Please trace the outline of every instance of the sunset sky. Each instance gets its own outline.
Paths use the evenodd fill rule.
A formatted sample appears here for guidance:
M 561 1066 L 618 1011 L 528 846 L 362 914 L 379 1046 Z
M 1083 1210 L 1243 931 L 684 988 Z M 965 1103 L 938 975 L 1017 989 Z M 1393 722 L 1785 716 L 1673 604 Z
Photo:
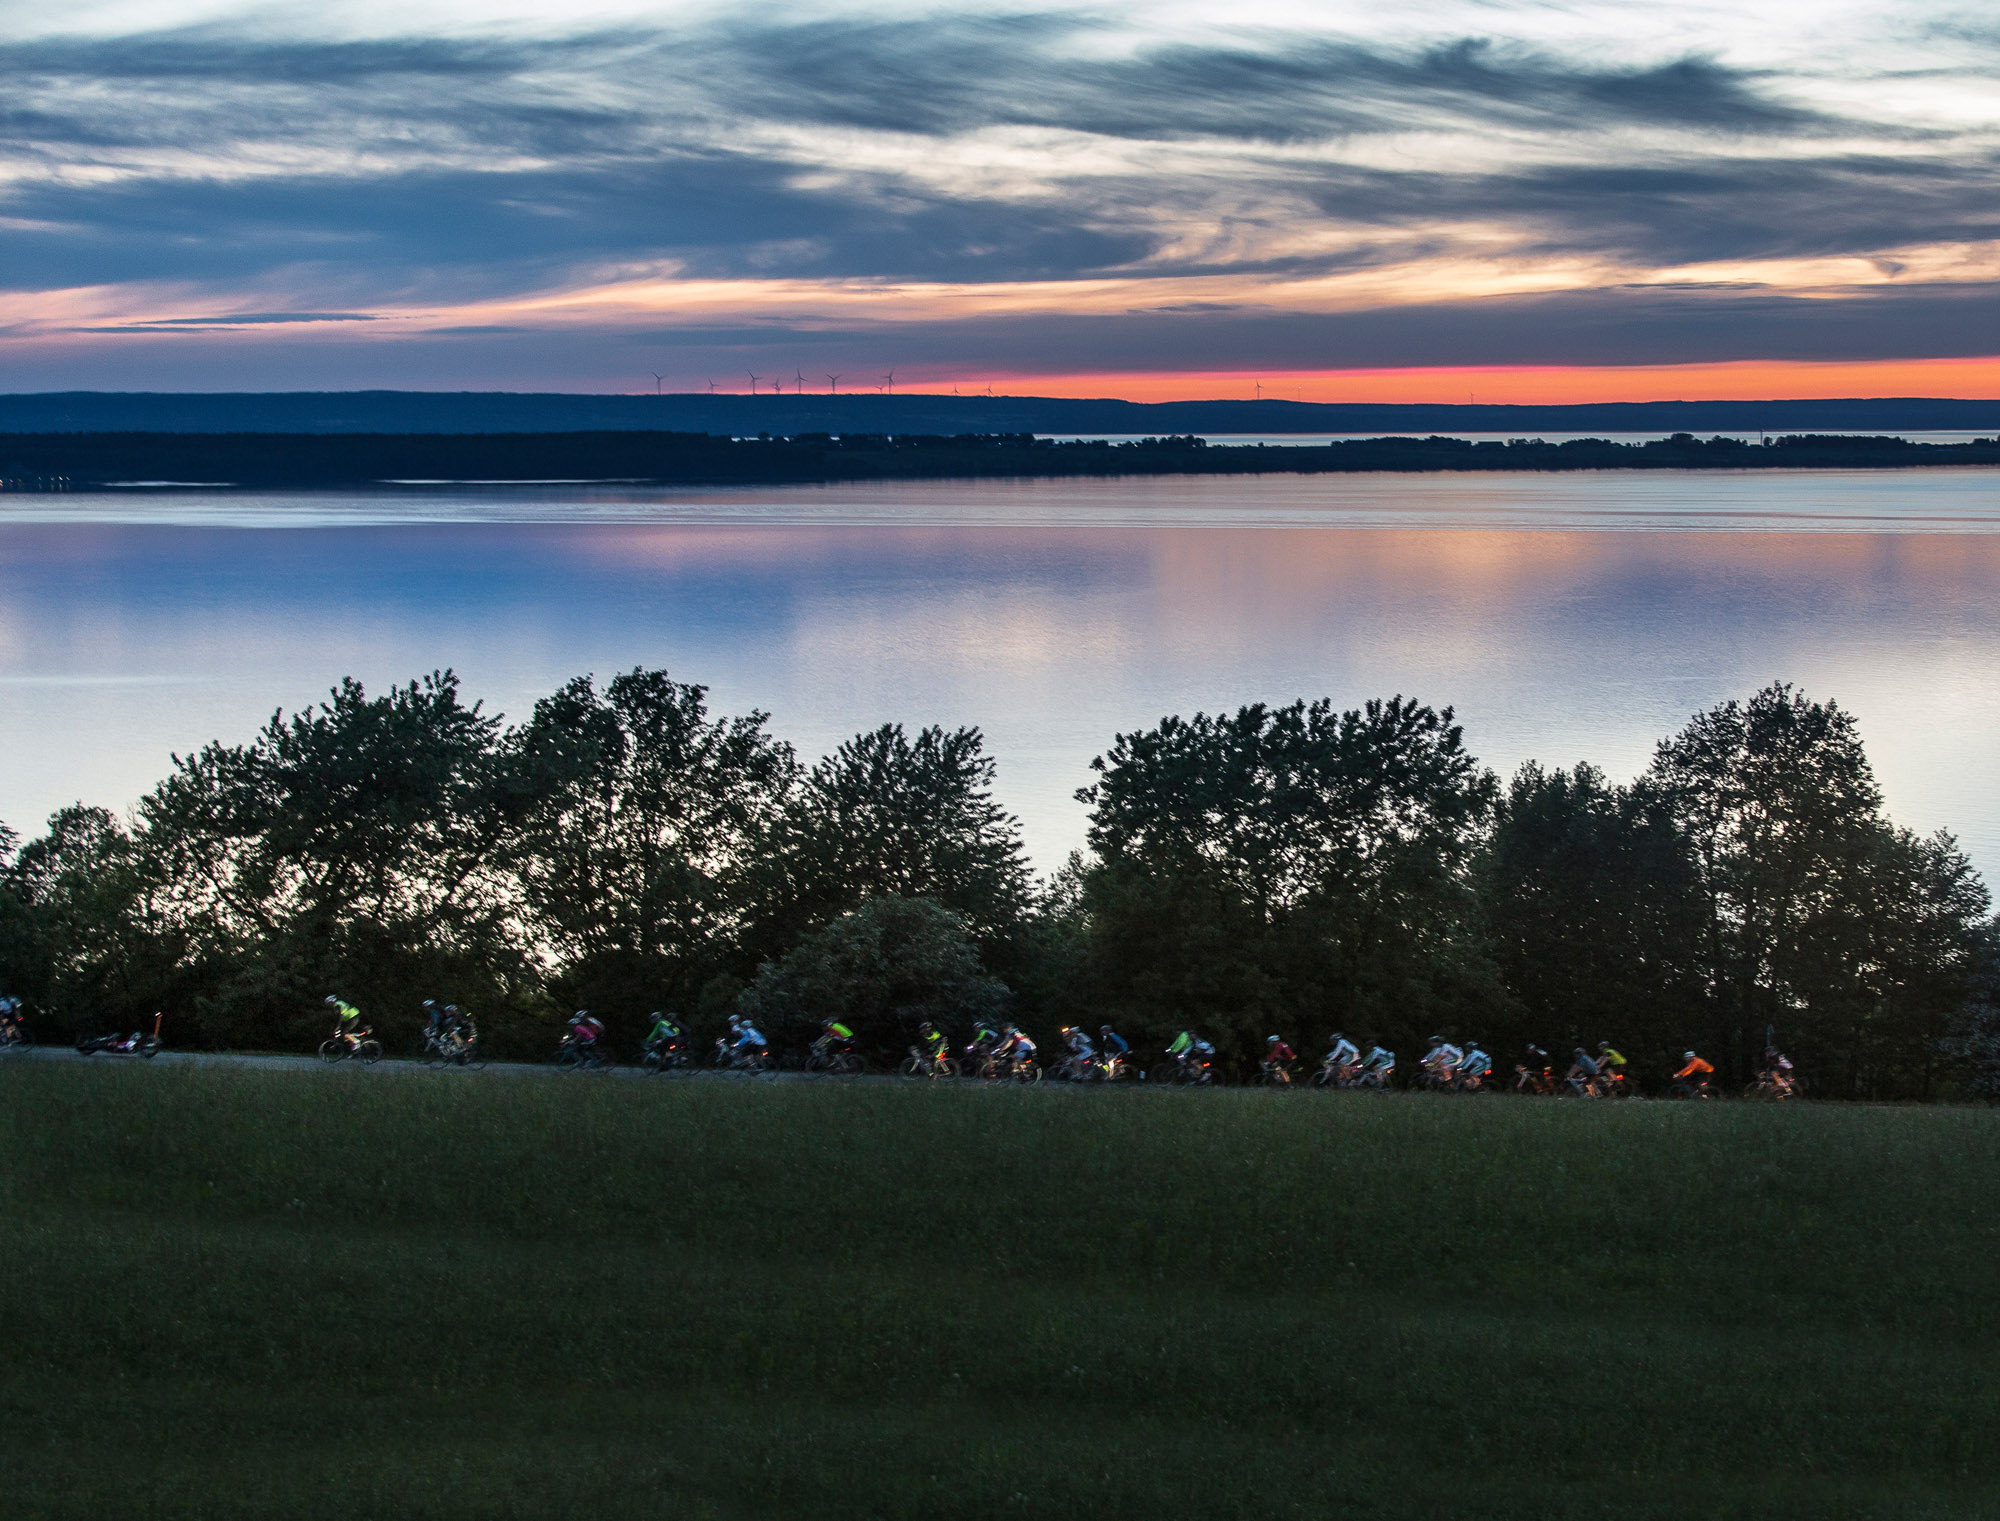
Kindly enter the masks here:
M 180 0 L 1 1 L 0 389 L 340 389 L 364 386 L 542 390 L 748 389 L 748 372 L 840 388 L 965 389 L 1150 398 L 1275 394 L 1317 400 L 1547 401 L 1781 395 L 2000 396 L 2000 11 L 1973 5 L 1474 0 L 1304 4 L 681 6 L 602 0 L 229 5 Z

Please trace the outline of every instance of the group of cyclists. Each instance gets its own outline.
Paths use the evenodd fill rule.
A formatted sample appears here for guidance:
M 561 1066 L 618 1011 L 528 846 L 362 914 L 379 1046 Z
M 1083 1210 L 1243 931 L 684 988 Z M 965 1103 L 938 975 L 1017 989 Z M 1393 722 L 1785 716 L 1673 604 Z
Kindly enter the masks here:
M 1045 1067 L 1037 1044 L 1018 1024 L 980 1019 L 966 1045 L 957 1050 L 934 1021 L 925 1019 L 899 1070 L 912 1077 L 967 1077 L 988 1080 L 1102 1082 L 1143 1079 L 1187 1086 L 1217 1082 L 1216 1046 L 1192 1029 L 1181 1029 L 1166 1046 L 1151 1073 L 1141 1070 L 1132 1045 L 1107 1022 L 1093 1036 L 1081 1026 L 1063 1026 L 1054 1060 Z M 1276 1087 L 1307 1081 L 1318 1087 L 1385 1091 L 1396 1085 L 1397 1054 L 1376 1042 L 1365 1053 L 1354 1039 L 1336 1030 L 1316 1071 L 1306 1080 L 1297 1075 L 1298 1053 L 1281 1035 L 1266 1037 L 1257 1081 Z M 1634 1094 L 1628 1058 L 1605 1040 L 1593 1050 L 1577 1046 L 1560 1078 L 1547 1050 L 1530 1043 L 1514 1069 L 1512 1092 L 1602 1098 Z M 1439 1093 L 1473 1093 L 1496 1088 L 1494 1059 L 1476 1039 L 1460 1044 L 1434 1034 L 1416 1068 L 1410 1086 Z M 474 1022 L 456 1006 L 425 1000 L 424 1050 L 434 1062 L 467 1062 L 478 1047 Z M 776 1070 L 770 1040 L 750 1017 L 737 1013 L 713 1046 L 712 1065 L 725 1070 L 758 1073 Z M 696 1065 L 688 1030 L 676 1014 L 655 1011 L 642 1046 L 642 1064 L 650 1071 L 692 1070 Z M 857 1073 L 868 1070 L 853 1028 L 839 1018 L 825 1018 L 803 1062 L 808 1072 Z M 565 1068 L 613 1065 L 603 1022 L 588 1010 L 578 1010 L 568 1021 L 555 1060 Z M 1792 1062 L 1774 1046 L 1767 1048 L 1751 1093 L 1780 1099 L 1796 1096 L 1799 1084 Z M 1671 1078 L 1675 1098 L 1712 1097 L 1715 1066 L 1690 1049 Z M 326 997 L 337 1021 L 331 1041 L 356 1052 L 371 1041 L 358 1010 L 335 995 Z M 0 1027 L 17 1016 L 14 1001 L 0 999 Z

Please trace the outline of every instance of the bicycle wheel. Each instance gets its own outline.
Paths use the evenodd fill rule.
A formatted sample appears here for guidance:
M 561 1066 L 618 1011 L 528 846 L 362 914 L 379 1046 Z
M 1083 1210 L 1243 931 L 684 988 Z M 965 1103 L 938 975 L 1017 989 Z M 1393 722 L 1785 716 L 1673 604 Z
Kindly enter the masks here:
M 926 1064 L 917 1057 L 909 1057 L 901 1063 L 898 1070 L 900 1075 L 906 1078 L 918 1078 L 925 1075 Z
M 329 1063 L 339 1062 L 346 1054 L 345 1043 L 331 1038 L 322 1042 L 317 1053 L 320 1059 Z
M 361 1042 L 356 1054 L 360 1060 L 366 1064 L 372 1065 L 381 1058 L 383 1052 L 380 1042 L 370 1039 Z

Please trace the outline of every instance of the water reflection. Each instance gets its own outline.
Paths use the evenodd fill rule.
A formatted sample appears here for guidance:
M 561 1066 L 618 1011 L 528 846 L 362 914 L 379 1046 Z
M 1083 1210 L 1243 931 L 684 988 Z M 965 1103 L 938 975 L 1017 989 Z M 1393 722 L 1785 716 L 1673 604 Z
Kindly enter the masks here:
M 1991 876 L 2000 866 L 1999 536 L 1958 533 L 1619 532 L 1441 527 L 1267 527 L 1217 523 L 979 525 L 960 501 L 951 524 L 439 521 L 298 528 L 194 527 L 83 518 L 35 524 L 0 515 L 0 816 L 20 828 L 76 796 L 122 807 L 163 771 L 169 753 L 217 736 L 244 738 L 277 706 L 302 705 L 347 672 L 376 685 L 449 664 L 494 706 L 515 714 L 568 675 L 655 663 L 711 685 L 722 708 L 768 707 L 776 730 L 813 754 L 883 719 L 981 723 L 993 739 L 1006 801 L 1023 816 L 1036 857 L 1050 864 L 1081 837 L 1081 811 L 1069 796 L 1111 734 L 1172 712 L 1326 693 L 1343 702 L 1399 691 L 1458 707 L 1477 752 L 1504 771 L 1529 755 L 1560 764 L 1587 757 L 1628 776 L 1693 709 L 1782 677 L 1855 709 L 1899 820 L 1921 829 L 1954 826 Z

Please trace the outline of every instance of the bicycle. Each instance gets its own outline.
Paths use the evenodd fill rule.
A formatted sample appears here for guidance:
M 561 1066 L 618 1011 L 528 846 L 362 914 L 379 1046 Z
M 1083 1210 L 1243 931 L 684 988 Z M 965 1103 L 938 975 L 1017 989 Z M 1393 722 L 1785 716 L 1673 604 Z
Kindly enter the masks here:
M 724 1039 L 717 1040 L 712 1064 L 727 1072 L 739 1072 L 755 1076 L 775 1076 L 775 1066 L 767 1048 L 762 1047 L 740 1050 Z
M 1214 1077 L 1211 1063 L 1205 1058 L 1185 1057 L 1181 1058 L 1169 1058 L 1157 1064 L 1149 1077 L 1152 1082 L 1166 1085 L 1197 1086 L 1212 1084 Z
M 351 1059 L 371 1066 L 383 1056 L 383 1049 L 379 1041 L 372 1038 L 372 1028 L 363 1026 L 352 1032 L 337 1032 L 321 1043 L 318 1052 L 319 1059 L 329 1064 Z
M 1800 1089 L 1800 1082 L 1796 1075 L 1772 1070 L 1759 1073 L 1745 1089 L 1744 1094 L 1745 1098 L 1775 1101 L 1788 1101 L 1797 1097 Z
M 596 1070 L 609 1070 L 615 1066 L 617 1058 L 599 1041 L 582 1042 L 571 1036 L 565 1036 L 552 1059 L 559 1071 Z
M 909 1048 L 909 1057 L 898 1067 L 899 1074 L 905 1078 L 934 1080 L 959 1076 L 958 1064 L 949 1056 L 941 1053 L 934 1056 L 925 1054 L 914 1046 Z
M 676 1041 L 647 1046 L 641 1058 L 642 1068 L 647 1075 L 676 1074 L 691 1073 L 694 1069 L 694 1062 L 683 1042 Z
M 34 1038 L 23 1017 L 16 1014 L 5 1018 L 0 1018 L 0 1051 L 32 1048 L 34 1044 Z
M 1678 1079 L 1671 1085 L 1670 1096 L 1676 1100 L 1707 1100 L 1717 1096 L 1706 1078 L 1692 1079 Z
M 1265 1086 L 1288 1087 L 1292 1085 L 1294 1080 L 1288 1064 L 1276 1061 L 1266 1060 L 1260 1062 L 1259 1084 Z
M 804 1070 L 809 1073 L 832 1075 L 858 1075 L 866 1072 L 866 1062 L 858 1053 L 846 1046 L 830 1046 L 822 1040 L 815 1042 L 806 1059 Z

